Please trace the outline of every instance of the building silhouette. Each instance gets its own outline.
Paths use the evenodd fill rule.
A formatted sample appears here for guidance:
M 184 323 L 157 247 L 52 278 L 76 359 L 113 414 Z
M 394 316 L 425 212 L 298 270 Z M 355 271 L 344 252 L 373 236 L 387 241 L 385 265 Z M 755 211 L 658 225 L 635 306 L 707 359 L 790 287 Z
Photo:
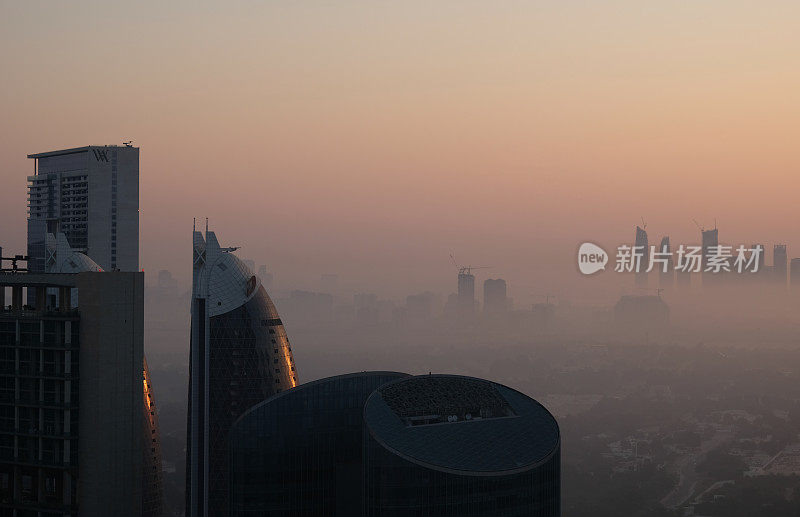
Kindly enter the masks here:
M 785 287 L 787 280 L 787 249 L 785 244 L 775 244 L 773 250 L 773 276 L 776 283 Z
M 553 325 L 556 313 L 556 306 L 548 300 L 547 301 L 539 303 L 532 304 L 531 311 L 532 322 L 535 328 L 539 331 L 549 331 Z
M 620 330 L 625 331 L 633 330 L 638 331 L 663 330 L 669 325 L 670 311 L 669 307 L 659 295 L 623 295 L 614 306 L 614 317 L 615 323 Z
M 146 425 L 143 416 L 143 273 L 86 271 L 65 273 L 44 273 L 0 272 L 0 402 L 0 510 L 3 515 L 39 515 L 56 516 L 95 515 L 135 516 L 156 514 L 143 512 L 143 503 L 147 501 L 160 508 L 159 493 L 144 495 L 152 484 L 144 474 L 145 452 L 152 446 L 144 441 Z M 35 291 L 37 305 L 23 304 L 26 291 Z M 55 290 L 57 305 L 48 305 L 47 290 Z M 73 293 L 79 293 L 79 305 L 73 304 Z M 6 307 L 6 291 L 11 293 L 11 303 Z
M 269 292 L 274 289 L 274 277 L 273 273 L 267 271 L 266 265 L 260 265 L 257 274 L 261 282 L 265 289 Z
M 475 292 L 475 278 L 469 268 L 460 268 L 458 275 L 457 310 L 458 317 L 468 317 L 474 314 L 476 305 Z
M 675 284 L 675 272 L 671 253 L 672 251 L 669 236 L 664 236 L 661 240 L 657 252 L 669 254 L 666 258 L 667 262 L 666 268 L 660 264 L 657 264 L 659 281 L 659 287 L 663 289 L 669 289 Z
M 649 264 L 650 251 L 648 241 L 648 235 L 644 228 L 640 227 L 637 224 L 636 228 L 634 249 L 634 253 L 639 256 L 639 267 L 635 274 L 635 282 L 637 287 L 647 287 L 648 279 L 647 269 Z
M 762 244 L 752 244 L 750 247 L 751 250 L 759 250 L 758 252 L 757 269 L 755 273 L 749 273 L 744 277 L 752 280 L 750 281 L 762 281 L 768 278 L 771 273 L 771 268 L 766 267 L 766 247 Z M 756 251 L 750 251 L 750 257 L 752 253 L 756 253 Z
M 800 258 L 792 258 L 790 264 L 790 285 L 794 288 L 800 287 Z
M 718 235 L 718 230 L 716 227 L 711 230 L 701 230 L 702 246 L 702 256 L 701 265 L 702 263 L 701 275 L 703 286 L 707 286 L 718 285 L 720 273 L 714 273 L 706 270 L 708 263 L 708 257 L 719 244 Z
M 483 295 L 484 299 L 483 308 L 485 313 L 490 314 L 500 314 L 506 312 L 508 308 L 507 288 L 506 281 L 502 279 L 486 279 L 484 283 Z
M 422 293 L 407 296 L 406 300 L 407 318 L 409 323 L 429 321 L 433 316 L 433 311 L 435 296 L 433 293 L 427 291 Z
M 231 515 L 309 516 L 324 515 L 421 515 L 505 516 L 518 515 L 556 516 L 560 514 L 560 432 L 553 416 L 535 400 L 503 385 L 476 378 L 447 375 L 424 375 L 414 377 L 394 372 L 362 372 L 319 380 L 276 395 L 251 409 L 236 422 L 231 433 Z
M 214 232 L 193 231 L 193 283 L 191 305 L 191 335 L 186 459 L 186 516 L 198 517 L 208 515 L 229 515 L 229 432 L 234 421 L 252 406 L 277 393 L 297 385 L 297 375 L 290 345 L 282 322 L 272 301 L 256 275 L 234 254 L 235 248 L 221 248 Z
M 536 401 L 517 391 L 496 383 L 476 378 L 448 375 L 422 375 L 393 381 L 380 387 L 368 397 L 364 410 L 364 457 L 365 515 L 458 515 L 463 516 L 560 515 L 560 435 L 557 423 L 550 413 Z

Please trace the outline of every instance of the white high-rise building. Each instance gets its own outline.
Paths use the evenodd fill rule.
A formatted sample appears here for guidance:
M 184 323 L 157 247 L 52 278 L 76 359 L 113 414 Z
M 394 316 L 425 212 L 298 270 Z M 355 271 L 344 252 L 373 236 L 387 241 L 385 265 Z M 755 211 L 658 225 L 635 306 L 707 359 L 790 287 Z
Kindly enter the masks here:
M 32 271 L 45 271 L 47 259 L 46 237 L 48 233 L 65 235 L 71 247 L 88 255 L 104 270 L 138 271 L 139 267 L 139 147 L 124 146 L 90 146 L 27 155 L 34 160 L 34 175 L 28 177 L 28 244 L 29 266 Z

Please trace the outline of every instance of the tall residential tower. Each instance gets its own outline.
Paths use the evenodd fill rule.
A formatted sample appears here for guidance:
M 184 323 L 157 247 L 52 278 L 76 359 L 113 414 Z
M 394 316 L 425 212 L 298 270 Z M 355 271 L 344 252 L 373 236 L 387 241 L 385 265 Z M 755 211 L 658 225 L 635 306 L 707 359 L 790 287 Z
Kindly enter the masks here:
M 91 257 L 104 270 L 138 271 L 139 240 L 139 148 L 125 145 L 121 146 L 89 146 L 27 155 L 34 160 L 34 174 L 28 177 L 28 242 L 29 268 L 35 272 L 45 271 L 45 258 L 46 234 L 63 233 L 71 246 Z

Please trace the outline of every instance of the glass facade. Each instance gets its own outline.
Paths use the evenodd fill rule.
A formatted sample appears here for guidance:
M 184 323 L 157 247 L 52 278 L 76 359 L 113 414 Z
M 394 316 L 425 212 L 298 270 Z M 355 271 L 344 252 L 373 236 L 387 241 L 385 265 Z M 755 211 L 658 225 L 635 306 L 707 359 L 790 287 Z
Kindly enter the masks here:
M 371 516 L 440 515 L 509 517 L 514 516 L 560 516 L 560 434 L 555 419 L 542 405 L 524 394 L 502 385 L 477 378 L 451 375 L 422 375 L 389 383 L 377 389 L 366 401 L 364 413 L 364 462 L 365 514 Z
M 201 444 L 207 438 L 208 446 L 198 450 L 198 466 L 207 468 L 207 480 L 203 471 L 199 486 L 207 486 L 206 497 L 197 492 L 199 507 L 207 503 L 208 515 L 229 515 L 229 432 L 234 421 L 249 408 L 275 394 L 296 385 L 296 371 L 288 338 L 275 308 L 264 288 L 260 285 L 256 292 L 244 305 L 225 313 L 210 317 L 208 325 L 208 364 L 207 389 L 200 390 L 203 396 L 197 399 L 200 407 L 208 405 L 208 422 L 203 420 L 198 429 Z M 205 304 L 196 302 L 195 317 L 199 317 Z M 192 444 L 190 424 L 188 444 Z M 198 341 L 204 341 L 204 336 L 200 335 Z M 191 505 L 192 501 L 187 498 L 187 503 Z M 205 392 L 209 398 L 205 402 Z
M 366 516 L 451 515 L 462 517 L 490 515 L 494 517 L 554 517 L 560 515 L 560 445 L 542 465 L 521 473 L 506 475 L 465 475 L 433 469 L 409 461 L 386 449 L 366 433 L 365 456 Z
M 413 376 L 392 372 L 362 372 L 312 382 L 271 398 L 242 415 L 231 430 L 231 516 L 269 515 L 274 516 L 358 515 L 383 516 L 434 515 L 511 517 L 516 516 L 552 517 L 560 515 L 560 442 L 557 424 L 548 411 L 531 398 L 496 383 L 462 376 Z
M 362 446 L 363 408 L 366 398 L 381 384 L 408 376 L 392 372 L 364 372 L 325 379 L 306 384 L 270 399 L 255 407 L 240 418 L 231 430 L 231 516 L 261 515 L 282 516 L 360 515 L 362 505 Z

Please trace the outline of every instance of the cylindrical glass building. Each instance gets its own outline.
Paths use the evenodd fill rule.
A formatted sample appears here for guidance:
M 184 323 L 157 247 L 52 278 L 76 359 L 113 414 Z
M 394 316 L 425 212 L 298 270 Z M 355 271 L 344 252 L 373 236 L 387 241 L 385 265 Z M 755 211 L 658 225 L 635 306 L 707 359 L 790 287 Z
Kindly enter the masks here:
M 364 441 L 365 515 L 398 516 L 412 515 L 503 516 L 556 516 L 560 514 L 560 433 L 555 419 L 541 404 L 520 392 L 494 382 L 468 377 L 444 375 L 428 375 L 403 379 L 384 385 L 371 394 L 364 407 Z
M 362 417 L 364 402 L 375 389 L 388 382 L 407 377 L 407 374 L 392 372 L 362 372 L 328 378 L 308 383 L 276 395 L 255 406 L 241 416 L 232 427 L 230 435 L 231 457 L 231 516 L 255 515 L 286 516 L 309 515 L 360 515 L 362 510 Z

